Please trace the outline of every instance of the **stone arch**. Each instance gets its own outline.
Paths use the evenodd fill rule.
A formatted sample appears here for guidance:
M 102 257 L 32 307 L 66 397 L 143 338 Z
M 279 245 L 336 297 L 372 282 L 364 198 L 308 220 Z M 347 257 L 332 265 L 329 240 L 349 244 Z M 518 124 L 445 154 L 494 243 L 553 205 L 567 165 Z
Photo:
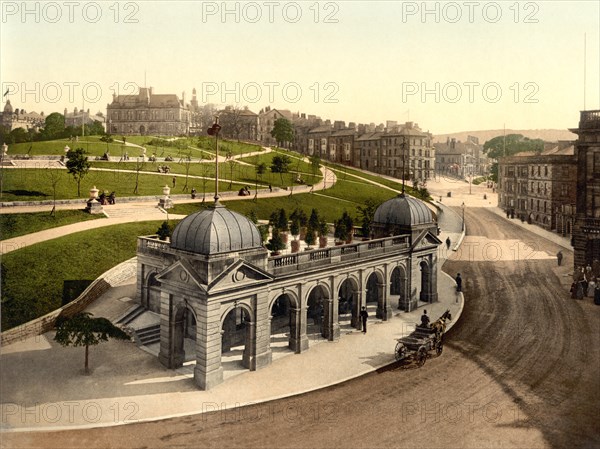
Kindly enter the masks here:
M 353 276 L 349 276 L 340 280 L 337 290 L 336 304 L 338 316 L 338 324 L 343 327 L 346 326 L 356 326 L 359 321 L 360 299 L 360 294 L 359 281 Z
M 193 341 L 196 339 L 195 334 L 196 314 L 192 307 L 185 301 L 176 305 L 172 320 L 170 324 L 171 328 L 171 332 L 173 337 L 171 349 L 172 354 L 171 355 L 172 364 L 171 368 L 176 368 L 181 367 L 186 359 L 185 346 L 185 339 L 190 338 L 189 335 L 192 331 L 192 329 L 187 329 L 188 323 L 193 323 L 194 331 Z M 195 350 L 191 350 L 190 352 L 196 357 Z
M 427 260 L 423 260 L 419 263 L 420 273 L 420 292 L 419 297 L 420 301 L 429 302 L 431 297 L 432 291 L 432 275 L 431 268 Z
M 394 267 L 390 275 L 390 302 L 397 301 L 397 308 L 401 310 L 408 310 L 410 298 L 408 270 L 402 263 Z
M 299 324 L 300 320 L 301 310 L 299 306 L 299 301 L 295 293 L 285 290 L 272 298 L 269 304 L 270 330 L 270 346 L 272 351 L 279 352 L 290 350 L 298 353 L 298 342 L 300 339 L 300 328 Z M 287 342 L 287 346 L 281 346 L 283 342 Z
M 143 298 L 144 302 L 143 306 L 148 310 L 158 313 L 160 312 L 160 290 L 161 284 L 156 278 L 158 274 L 158 270 L 154 269 L 147 276 L 145 284 L 145 294 Z
M 318 339 L 319 335 L 324 338 L 329 338 L 329 330 L 332 324 L 331 303 L 332 297 L 328 287 L 324 284 L 318 284 L 311 288 L 306 297 L 305 308 L 306 331 L 307 335 Z
M 252 308 L 248 305 L 244 303 L 238 303 L 226 308 L 221 317 L 219 329 L 221 333 L 221 364 L 224 369 L 234 369 L 239 368 L 240 360 L 243 367 L 250 368 L 249 356 L 254 345 L 252 327 L 255 323 L 253 318 L 254 316 Z
M 375 269 L 366 277 L 365 288 L 365 298 L 364 303 L 370 316 L 374 310 L 376 318 L 382 318 L 383 320 L 385 307 L 385 297 L 384 293 L 385 279 L 382 273 L 379 270 Z
M 145 135 L 146 131 L 146 127 L 144 125 L 140 125 L 139 130 L 140 135 Z

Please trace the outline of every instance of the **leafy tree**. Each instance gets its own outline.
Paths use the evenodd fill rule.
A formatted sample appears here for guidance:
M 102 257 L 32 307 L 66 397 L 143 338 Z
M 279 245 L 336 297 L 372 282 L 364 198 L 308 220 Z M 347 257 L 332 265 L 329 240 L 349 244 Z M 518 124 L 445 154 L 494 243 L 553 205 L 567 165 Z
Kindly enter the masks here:
M 77 196 L 80 197 L 80 185 L 82 180 L 89 172 L 91 165 L 87 158 L 87 154 L 83 148 L 78 148 L 76 149 L 70 149 L 67 153 L 66 158 L 67 156 L 66 166 L 68 171 L 77 183 Z
M 289 230 L 288 222 L 288 218 L 285 209 L 281 208 L 278 212 L 277 215 L 277 219 L 276 226 L 280 231 L 284 231 L 284 232 Z
M 498 181 L 498 163 L 496 162 L 492 164 L 490 168 L 490 178 L 492 181 L 497 183 Z
M 161 240 L 165 240 L 172 235 L 173 229 L 174 231 L 174 226 L 170 223 L 166 221 L 164 221 L 161 225 L 156 232 L 160 239 Z
M 267 240 L 269 233 L 269 225 L 265 224 L 263 225 L 259 225 L 258 228 L 259 231 L 261 236 L 261 240 L 263 244 Z
M 274 155 L 272 161 L 271 168 L 271 172 L 280 174 L 281 180 L 283 186 L 283 174 L 289 172 L 289 167 L 291 163 L 291 158 L 286 155 Z
M 320 219 L 318 212 L 314 207 L 311 211 L 311 214 L 309 219 L 308 222 L 309 227 L 312 227 L 313 230 L 317 230 L 319 229 Z
M 92 124 L 86 124 L 85 127 L 85 131 L 86 135 L 99 135 L 104 136 L 105 132 L 104 128 L 101 122 L 97 120 L 94 120 Z
M 292 220 L 297 220 L 300 226 L 306 226 L 308 222 L 308 218 L 306 214 L 303 209 L 299 208 L 296 208 L 292 213 L 290 216 L 291 221 Z
M 540 139 L 530 139 L 520 134 L 511 134 L 504 136 L 497 136 L 485 142 L 484 147 L 484 152 L 486 152 L 490 158 L 497 158 L 505 156 L 511 156 L 520 152 L 531 152 L 540 153 L 544 147 L 544 142 Z
M 317 173 L 319 169 L 321 163 L 321 159 L 316 153 L 311 156 L 310 156 L 309 160 L 311 165 L 313 175 L 316 176 Z
M 337 240 L 345 242 L 348 238 L 348 230 L 346 226 L 346 225 L 342 219 L 338 219 L 335 223 L 334 236 Z
M 269 250 L 273 252 L 277 252 L 286 248 L 286 244 L 284 243 L 279 230 L 275 227 L 274 227 L 272 232 L 272 236 L 266 246 Z
M 357 209 L 360 215 L 361 221 L 361 232 L 364 238 L 370 236 L 370 227 L 374 217 L 377 208 L 377 204 L 375 200 L 368 198 L 365 202 L 364 206 L 358 206 Z
M 94 346 L 103 341 L 108 341 L 109 337 L 122 340 L 129 340 L 130 338 L 126 333 L 111 323 L 108 319 L 100 317 L 96 318 L 92 318 L 93 314 L 86 312 L 81 312 L 69 318 L 59 316 L 56 322 L 56 333 L 54 340 L 63 346 L 85 346 L 85 373 L 89 374 L 89 346 Z
M 259 223 L 258 222 L 258 219 L 257 214 L 255 209 L 252 209 L 249 214 L 248 218 L 255 224 Z
M 318 226 L 317 230 L 320 237 L 326 237 L 329 233 L 329 226 L 325 219 L 321 219 L 318 224 Z
M 295 236 L 299 235 L 300 231 L 300 222 L 298 218 L 296 217 L 291 220 L 290 229 L 290 231 L 293 236 Z
M 284 118 L 280 118 L 275 121 L 273 128 L 270 133 L 272 137 L 276 140 L 279 146 L 285 146 L 285 142 L 292 142 L 294 138 L 294 128 L 291 122 Z
M 57 112 L 53 112 L 46 117 L 45 121 L 45 125 L 42 133 L 45 140 L 59 138 L 64 136 L 65 128 L 65 117 L 61 114 Z

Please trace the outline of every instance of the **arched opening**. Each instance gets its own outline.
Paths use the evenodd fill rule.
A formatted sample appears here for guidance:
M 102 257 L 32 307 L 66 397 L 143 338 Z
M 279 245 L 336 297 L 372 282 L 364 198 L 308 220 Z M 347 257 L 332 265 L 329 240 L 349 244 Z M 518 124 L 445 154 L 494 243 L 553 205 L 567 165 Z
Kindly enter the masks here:
M 144 135 L 146 131 L 145 126 L 143 125 L 141 125 L 139 129 L 140 135 Z
M 148 310 L 158 313 L 160 313 L 160 289 L 161 283 L 156 279 L 157 275 L 157 272 L 153 272 L 148 276 L 146 290 L 146 294 L 144 300 L 144 307 Z
M 419 264 L 421 273 L 421 288 L 419 297 L 420 301 L 429 302 L 431 295 L 431 274 L 429 264 L 425 261 L 423 261 Z
M 374 272 L 367 278 L 365 305 L 370 316 L 374 315 L 378 318 L 383 318 L 383 312 L 384 308 L 383 299 L 383 280 L 378 272 Z
M 221 332 L 221 358 L 222 366 L 224 371 L 240 371 L 246 369 L 244 361 L 244 354 L 249 343 L 248 335 L 250 328 L 251 315 L 245 307 L 238 306 L 228 312 L 223 321 Z
M 196 359 L 195 349 L 196 335 L 196 321 L 194 313 L 187 307 L 180 307 L 175 314 L 173 326 L 173 360 L 174 364 L 173 368 L 181 367 L 186 362 L 194 362 Z
M 310 293 L 307 301 L 306 316 L 306 333 L 309 340 L 319 340 L 322 338 L 327 338 L 326 329 L 326 321 L 329 317 L 325 315 L 328 310 L 328 304 L 325 303 L 329 299 L 327 291 L 321 286 L 316 286 Z
M 390 279 L 390 305 L 397 303 L 397 308 L 401 310 L 407 310 L 408 306 L 408 286 L 406 270 L 403 266 L 397 266 L 392 271 Z
M 293 339 L 297 332 L 295 316 L 297 312 L 294 300 L 287 294 L 282 294 L 273 301 L 271 308 L 271 331 L 270 346 L 274 359 L 280 353 L 286 353 L 293 350 Z
M 355 280 L 349 278 L 344 280 L 340 286 L 338 293 L 338 320 L 340 331 L 349 330 L 358 322 L 358 309 L 359 305 L 358 296 L 358 286 Z

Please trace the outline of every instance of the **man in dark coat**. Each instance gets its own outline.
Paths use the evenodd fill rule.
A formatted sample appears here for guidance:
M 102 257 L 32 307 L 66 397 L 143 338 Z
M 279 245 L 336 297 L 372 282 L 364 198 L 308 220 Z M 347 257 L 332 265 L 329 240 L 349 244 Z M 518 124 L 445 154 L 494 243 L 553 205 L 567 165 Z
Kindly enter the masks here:
M 557 254 L 557 260 L 558 266 L 561 266 L 562 261 L 563 257 L 563 255 L 562 251 L 559 250 Z
M 424 312 L 422 316 L 421 317 L 421 327 L 428 328 L 429 326 L 430 320 L 427 314 L 427 310 L 424 310 Z
M 360 317 L 362 321 L 363 333 L 365 333 L 366 335 L 367 329 L 367 325 L 368 313 L 366 309 L 367 308 L 363 306 L 361 311 L 360 313 Z
M 457 292 L 462 292 L 462 279 L 460 273 L 458 273 L 455 279 L 457 287 Z

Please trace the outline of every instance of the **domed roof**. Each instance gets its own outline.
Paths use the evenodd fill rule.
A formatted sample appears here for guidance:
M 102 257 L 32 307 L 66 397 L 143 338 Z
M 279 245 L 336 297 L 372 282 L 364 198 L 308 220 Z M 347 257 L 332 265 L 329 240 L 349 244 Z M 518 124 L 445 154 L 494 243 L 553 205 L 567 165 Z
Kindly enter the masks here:
M 11 104 L 10 101 L 11 100 L 7 100 L 4 108 L 4 112 L 8 114 L 12 114 L 13 113 L 13 109 Z
M 410 226 L 433 223 L 433 216 L 431 212 L 424 202 L 415 198 L 402 194 L 394 198 L 385 202 L 379 206 L 375 213 L 373 222 L 379 224 L 391 225 Z
M 218 205 L 192 214 L 183 219 L 174 229 L 171 239 L 171 247 L 205 255 L 262 247 L 261 235 L 255 224 L 245 216 L 229 210 L 223 206 Z

